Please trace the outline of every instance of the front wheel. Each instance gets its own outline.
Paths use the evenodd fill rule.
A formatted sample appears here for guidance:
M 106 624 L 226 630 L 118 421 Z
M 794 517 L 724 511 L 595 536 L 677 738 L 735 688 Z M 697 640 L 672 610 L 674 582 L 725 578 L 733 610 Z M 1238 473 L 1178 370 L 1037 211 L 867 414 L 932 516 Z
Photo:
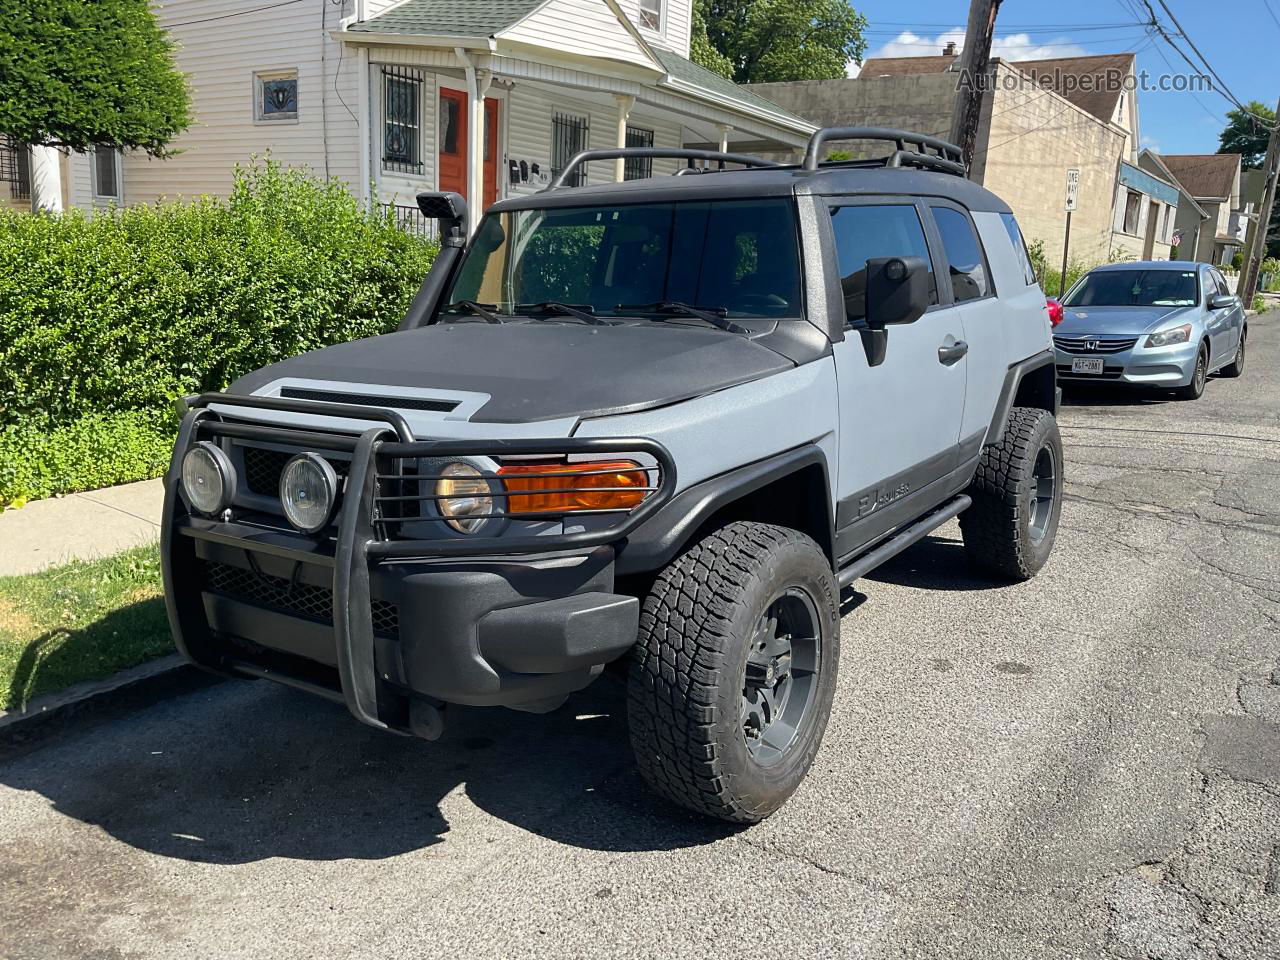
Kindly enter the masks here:
M 1197 354 L 1197 362 L 1190 381 L 1187 385 L 1177 389 L 1175 393 L 1180 400 L 1197 400 L 1202 396 L 1207 380 L 1208 373 L 1209 357 L 1207 345 L 1202 344 Z
M 985 448 L 975 477 L 968 491 L 974 503 L 958 518 L 966 552 L 975 563 L 1011 580 L 1024 581 L 1031 578 L 1045 565 L 1051 552 L 1059 520 L 1064 482 L 1062 444 L 1056 420 L 1050 412 L 1035 408 L 1013 407 L 1000 442 Z
M 734 823 L 756 823 L 776 811 L 797 788 L 810 767 L 823 736 L 834 695 L 839 649 L 838 588 L 828 559 L 812 539 L 794 530 L 755 522 L 733 522 L 705 537 L 661 572 L 643 606 L 628 686 L 628 715 L 630 738 L 640 772 L 655 791 L 683 807 Z

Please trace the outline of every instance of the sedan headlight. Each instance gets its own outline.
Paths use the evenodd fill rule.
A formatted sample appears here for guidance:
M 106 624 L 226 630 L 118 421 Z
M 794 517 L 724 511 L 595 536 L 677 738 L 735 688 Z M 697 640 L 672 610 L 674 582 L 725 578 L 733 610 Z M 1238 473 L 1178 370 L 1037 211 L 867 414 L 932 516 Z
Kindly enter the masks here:
M 295 528 L 304 533 L 313 534 L 323 529 L 329 523 L 337 498 L 337 477 L 332 465 L 322 457 L 313 453 L 299 454 L 289 461 L 282 473 L 279 488 L 280 499 L 286 517 Z
M 183 458 L 181 476 L 182 489 L 188 503 L 195 511 L 210 516 L 215 516 L 230 506 L 236 492 L 236 475 L 228 456 L 219 446 L 207 441 L 202 441 L 190 449 Z
M 1179 326 L 1153 333 L 1148 336 L 1145 347 L 1159 347 L 1188 342 L 1192 332 L 1192 324 L 1184 324 Z
M 469 534 L 478 531 L 495 512 L 492 484 L 480 470 L 470 464 L 455 461 L 444 466 L 436 483 L 438 509 L 450 527 L 459 532 Z

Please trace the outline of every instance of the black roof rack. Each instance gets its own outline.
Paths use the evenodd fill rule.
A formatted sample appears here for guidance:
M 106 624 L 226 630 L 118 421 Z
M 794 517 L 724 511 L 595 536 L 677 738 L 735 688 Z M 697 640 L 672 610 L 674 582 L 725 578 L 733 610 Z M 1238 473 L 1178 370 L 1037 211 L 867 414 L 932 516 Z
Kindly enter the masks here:
M 572 157 L 546 189 L 553 190 L 564 186 L 571 174 L 581 165 L 596 160 L 635 159 L 686 159 L 688 168 L 693 168 L 694 161 L 715 162 L 721 170 L 727 162 L 748 167 L 773 167 L 777 164 L 752 156 L 697 149 L 649 147 L 633 147 L 587 150 L 579 153 Z
M 957 145 L 929 136 L 899 129 L 871 127 L 828 127 L 817 130 L 809 139 L 803 160 L 797 167 L 806 171 L 815 171 L 821 166 L 900 168 L 906 166 L 968 177 L 962 149 Z M 729 163 L 752 169 L 797 169 L 796 163 L 780 164 L 749 155 L 697 149 L 650 147 L 588 149 L 573 156 L 545 190 L 562 188 L 579 167 L 591 161 L 626 159 L 685 159 L 688 165 L 677 174 L 699 172 L 694 162 L 715 163 L 717 170 L 724 170 Z M 895 144 L 896 150 L 887 157 L 823 163 L 819 160 L 822 145 L 831 140 L 878 140 Z
M 889 167 L 913 166 L 967 177 L 963 151 L 959 146 L 930 136 L 897 129 L 872 127 L 827 127 L 817 131 L 810 137 L 802 165 L 805 170 L 818 170 L 821 147 L 825 142 L 833 140 L 872 140 L 893 142 L 896 146 L 895 152 L 883 160 L 883 165 Z M 909 145 L 919 149 L 907 149 Z

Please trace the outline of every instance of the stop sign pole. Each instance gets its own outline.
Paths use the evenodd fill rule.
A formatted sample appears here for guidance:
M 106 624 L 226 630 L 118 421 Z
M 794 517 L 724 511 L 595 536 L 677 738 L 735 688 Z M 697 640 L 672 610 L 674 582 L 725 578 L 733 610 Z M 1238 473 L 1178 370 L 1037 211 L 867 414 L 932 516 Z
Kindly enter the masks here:
M 1062 266 L 1060 280 L 1059 300 L 1064 296 L 1069 259 L 1069 249 L 1071 230 L 1072 215 L 1076 208 L 1077 204 L 1080 176 L 1080 169 L 1071 167 L 1067 172 L 1066 195 L 1066 220 Z

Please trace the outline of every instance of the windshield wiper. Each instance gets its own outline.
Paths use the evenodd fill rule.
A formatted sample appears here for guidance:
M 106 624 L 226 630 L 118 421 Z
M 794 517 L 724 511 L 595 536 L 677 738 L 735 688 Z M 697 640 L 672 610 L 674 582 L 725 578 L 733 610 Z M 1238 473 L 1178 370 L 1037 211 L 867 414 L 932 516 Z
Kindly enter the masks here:
M 690 305 L 681 301 L 664 300 L 646 304 L 620 304 L 617 309 L 622 310 L 653 311 L 671 314 L 682 314 L 703 320 L 723 330 L 741 334 L 749 334 L 749 330 L 725 318 L 728 309 L 721 307 L 711 308 Z
M 594 315 L 589 308 L 571 305 L 558 301 L 551 300 L 535 303 L 519 304 L 515 307 L 517 311 L 531 310 L 574 317 L 592 325 L 609 325 L 608 322 Z
M 450 304 L 446 307 L 445 312 L 457 308 L 477 316 L 489 323 L 500 324 L 504 322 L 494 311 L 497 306 L 492 304 L 483 304 L 470 300 L 463 299 Z

